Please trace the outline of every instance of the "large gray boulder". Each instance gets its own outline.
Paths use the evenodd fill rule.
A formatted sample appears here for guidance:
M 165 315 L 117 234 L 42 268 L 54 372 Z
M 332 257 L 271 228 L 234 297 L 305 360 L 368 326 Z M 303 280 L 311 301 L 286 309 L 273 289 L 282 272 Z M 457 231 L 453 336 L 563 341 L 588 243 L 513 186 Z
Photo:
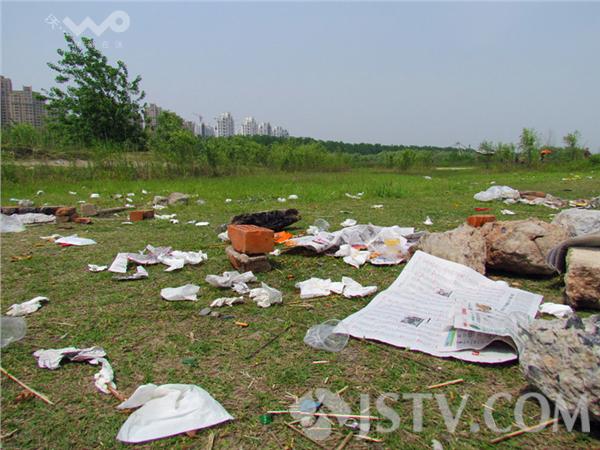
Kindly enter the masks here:
M 600 420 L 600 315 L 594 315 L 582 320 L 576 316 L 566 319 L 548 321 L 544 320 L 536 320 L 520 335 L 519 352 L 520 350 L 519 362 L 525 376 L 529 382 L 557 405 L 573 414 L 578 408 L 578 403 L 583 396 L 587 399 L 591 419 Z
M 569 238 L 568 232 L 561 226 L 544 222 L 538 219 L 532 218 L 526 220 L 491 222 L 484 224 L 481 230 L 486 242 L 487 256 L 486 265 L 487 269 L 495 269 L 515 273 L 533 275 L 550 275 L 554 273 L 554 269 L 545 260 L 546 256 L 552 248 Z
M 565 280 L 567 301 L 574 309 L 586 308 L 600 310 L 600 248 L 581 248 L 575 247 L 570 249 L 567 255 L 567 271 L 565 275 Z
M 564 210 L 555 216 L 552 223 L 559 225 L 567 229 L 569 234 L 573 237 L 598 232 L 600 232 L 600 210 L 590 210 L 573 208 Z
M 431 233 L 422 237 L 418 245 L 418 249 L 435 256 L 465 265 L 483 274 L 485 273 L 486 250 L 485 241 L 481 230 L 465 224 L 455 229 L 445 232 Z

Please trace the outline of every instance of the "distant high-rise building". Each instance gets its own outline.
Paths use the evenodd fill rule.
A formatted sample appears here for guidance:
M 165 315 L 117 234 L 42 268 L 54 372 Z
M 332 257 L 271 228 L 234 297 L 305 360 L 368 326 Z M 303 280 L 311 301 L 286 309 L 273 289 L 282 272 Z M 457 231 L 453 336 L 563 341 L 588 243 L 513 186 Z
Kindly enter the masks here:
M 234 135 L 235 133 L 234 121 L 232 116 L 228 111 L 219 115 L 217 119 L 216 132 L 217 137 L 229 137 Z
M 203 122 L 203 123 L 200 124 L 200 133 L 199 131 L 200 136 L 205 137 L 214 137 L 215 135 L 215 127 L 207 124 Z
M 26 123 L 36 127 L 42 127 L 46 115 L 45 102 L 38 98 L 38 93 L 34 92 L 31 86 L 24 86 L 22 91 L 12 91 L 12 83 L 10 79 L 0 75 L 0 117 L 2 125 L 14 123 Z
M 271 136 L 272 134 L 272 128 L 270 123 L 268 122 L 261 122 L 258 127 L 258 134 L 260 135 Z
M 154 129 L 157 125 L 158 117 L 162 111 L 162 108 L 153 103 L 151 103 L 146 106 L 145 110 L 146 116 L 146 122 L 145 126 Z
M 190 131 L 195 134 L 196 134 L 196 124 L 192 121 L 184 121 L 183 126 L 186 129 Z
M 253 136 L 258 134 L 258 125 L 254 117 L 249 116 L 244 119 L 241 128 L 241 134 L 245 136 Z
M 277 137 L 284 138 L 289 137 L 289 134 L 287 130 L 280 126 L 275 126 L 273 129 L 272 136 Z

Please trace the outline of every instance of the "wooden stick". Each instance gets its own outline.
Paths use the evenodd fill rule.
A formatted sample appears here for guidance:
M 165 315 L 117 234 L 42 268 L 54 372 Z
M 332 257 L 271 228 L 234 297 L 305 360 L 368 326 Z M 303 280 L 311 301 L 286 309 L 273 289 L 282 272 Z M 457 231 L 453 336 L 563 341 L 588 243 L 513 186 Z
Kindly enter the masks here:
M 491 444 L 495 444 L 511 438 L 537 429 L 541 430 L 552 424 L 557 423 L 559 419 L 555 418 L 539 424 L 521 429 L 517 431 L 501 436 L 490 441 Z
M 324 449 L 326 448 L 324 445 L 308 436 L 306 434 L 296 427 L 288 423 L 285 423 L 288 427 L 305 438 L 306 439 L 310 441 L 317 446 Z
M 282 450 L 285 450 L 286 446 L 282 444 L 275 434 L 271 431 L 269 431 L 269 434 L 277 444 Z
M 246 357 L 246 359 L 250 359 L 279 338 L 290 329 L 291 329 L 293 325 L 290 325 L 287 327 L 282 331 L 281 332 L 274 336 L 260 347 L 251 353 Z
M 457 379 L 438 384 L 431 385 L 426 388 L 429 389 L 433 389 L 443 387 L 450 385 L 452 385 L 462 383 L 464 382 L 464 379 L 460 378 L 461 379 Z
M 34 395 L 39 398 L 46 403 L 51 405 L 55 404 L 51 401 L 44 395 L 38 392 L 31 388 L 21 381 L 7 372 L 6 370 L 1 367 L 0 368 L 1 373 L 8 377 L 10 379 L 18 384 L 25 389 L 30 392 Z
M 284 411 L 267 411 L 267 414 L 279 415 L 282 414 L 293 414 L 313 416 L 323 417 L 344 418 L 349 418 L 371 420 L 383 420 L 382 418 L 373 416 L 355 415 L 348 414 L 328 413 L 316 413 L 311 412 L 295 411 L 286 410 Z
M 383 442 L 383 439 L 373 438 L 365 435 L 361 435 L 357 434 L 356 436 L 355 434 L 355 438 L 364 440 L 372 442 L 376 442 L 380 443 Z
M 114 388 L 113 388 L 109 385 L 107 385 L 107 390 L 117 399 L 121 402 L 122 402 L 126 401 L 126 397 Z
M 215 433 L 211 432 L 209 436 L 206 448 L 206 450 L 212 450 L 212 449 L 214 445 L 215 437 Z
M 349 432 L 343 440 L 337 448 L 336 446 L 336 450 L 343 450 L 352 438 L 353 434 L 352 432 Z
M 312 361 L 312 364 L 327 364 L 330 362 L 327 360 L 320 360 L 316 361 Z

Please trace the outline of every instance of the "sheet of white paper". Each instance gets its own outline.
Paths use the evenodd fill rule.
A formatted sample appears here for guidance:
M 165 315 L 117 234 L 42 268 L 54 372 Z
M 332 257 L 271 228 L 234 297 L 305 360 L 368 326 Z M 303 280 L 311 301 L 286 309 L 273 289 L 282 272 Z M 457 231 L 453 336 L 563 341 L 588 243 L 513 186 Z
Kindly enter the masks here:
M 121 409 L 140 408 L 129 416 L 118 432 L 117 439 L 123 442 L 138 443 L 167 437 L 194 430 L 206 428 L 233 419 L 231 415 L 207 392 L 198 386 L 181 384 L 169 384 L 158 386 L 150 383 L 139 387 L 130 398 L 116 408 Z
M 72 236 L 62 237 L 53 241 L 58 244 L 65 244 L 73 246 L 82 246 L 93 245 L 97 243 L 93 240 L 88 238 L 82 238 L 75 235 L 70 235 Z
M 22 303 L 18 304 L 13 304 L 7 312 L 6 315 L 15 317 L 20 316 L 24 316 L 32 313 L 36 311 L 42 307 L 42 303 L 48 302 L 50 300 L 46 297 L 39 296 L 32 299 Z
M 563 318 L 568 316 L 574 313 L 573 309 L 567 305 L 548 302 L 540 305 L 539 309 L 540 313 L 549 314 L 559 318 Z
M 485 363 L 497 363 L 517 359 L 516 351 L 508 345 L 481 347 L 493 340 L 509 342 L 508 338 L 496 336 L 492 339 L 473 328 L 479 327 L 501 332 L 505 337 L 516 333 L 516 322 L 510 318 L 516 316 L 532 321 L 543 296 L 500 285 L 465 266 L 435 257 L 418 250 L 400 275 L 389 288 L 377 295 L 366 307 L 342 321 L 352 336 L 376 340 L 442 357 L 452 357 L 469 361 Z M 480 314 L 469 314 L 470 310 L 456 317 L 469 320 L 455 320 L 455 314 L 462 313 L 462 309 L 456 310 L 457 301 L 462 305 L 474 305 L 474 310 L 488 313 L 485 317 Z M 498 322 L 488 322 L 492 314 Z M 469 331 L 457 329 L 454 325 L 459 325 Z
M 179 287 L 173 288 L 165 288 L 161 290 L 161 297 L 168 301 L 181 301 L 186 300 L 193 301 L 197 301 L 197 295 L 201 287 L 192 284 L 188 284 Z

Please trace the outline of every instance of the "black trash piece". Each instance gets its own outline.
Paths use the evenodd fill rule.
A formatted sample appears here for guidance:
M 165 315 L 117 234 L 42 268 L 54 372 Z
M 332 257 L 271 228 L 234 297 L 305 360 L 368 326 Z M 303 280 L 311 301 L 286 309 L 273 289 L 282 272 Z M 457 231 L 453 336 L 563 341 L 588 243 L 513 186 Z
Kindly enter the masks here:
M 294 223 L 298 222 L 301 218 L 297 209 L 289 209 L 285 210 L 276 210 L 251 213 L 246 213 L 235 216 L 231 221 L 231 224 L 239 224 L 254 225 L 270 229 L 274 231 L 280 231 Z

